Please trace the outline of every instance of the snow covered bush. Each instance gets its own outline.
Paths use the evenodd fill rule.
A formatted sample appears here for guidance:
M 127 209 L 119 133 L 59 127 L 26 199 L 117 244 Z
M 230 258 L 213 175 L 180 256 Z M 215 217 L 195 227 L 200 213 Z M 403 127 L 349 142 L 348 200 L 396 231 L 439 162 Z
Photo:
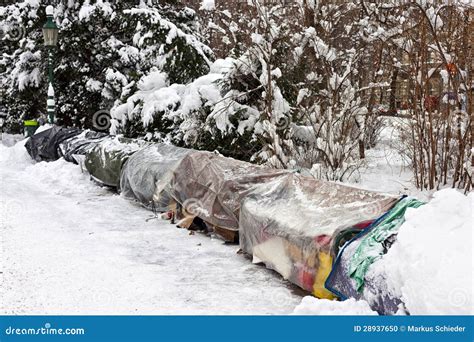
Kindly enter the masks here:
M 294 35 L 293 40 L 295 47 L 293 54 L 292 82 L 296 92 L 291 103 L 296 116 L 293 128 L 294 152 L 293 157 L 296 163 L 311 170 L 314 176 L 322 179 L 343 181 L 351 177 L 360 166 L 366 148 L 372 146 L 367 142 L 376 140 L 378 115 L 367 93 L 381 87 L 382 83 L 369 83 L 361 67 L 366 59 L 374 57 L 373 43 L 362 40 L 367 20 L 366 15 L 354 4 L 349 3 L 341 5 L 316 3 L 307 3 L 305 9 L 305 17 L 307 21 L 299 34 Z
M 111 112 L 112 116 L 111 133 L 122 133 L 128 136 L 145 135 L 150 140 L 167 140 L 178 144 L 182 143 L 192 146 L 196 144 L 200 134 L 202 134 L 207 117 L 212 107 L 220 98 L 220 92 L 216 83 L 222 76 L 222 71 L 229 62 L 222 60 L 218 60 L 210 66 L 210 73 L 200 77 L 187 84 L 172 83 L 167 73 L 154 68 L 146 75 L 141 77 L 136 87 L 136 91 L 126 98 L 123 102 L 117 101 Z
M 251 1 L 258 15 L 250 21 L 247 33 L 251 41 L 246 51 L 235 61 L 230 69 L 219 83 L 223 99 L 217 103 L 208 120 L 222 136 L 235 140 L 247 136 L 251 147 L 247 152 L 247 159 L 258 162 L 262 162 L 273 167 L 287 167 L 289 162 L 287 155 L 292 148 L 292 141 L 287 137 L 291 120 L 290 107 L 280 88 L 280 81 L 283 73 L 280 68 L 286 52 L 290 48 L 289 41 L 290 32 L 288 23 L 284 16 L 284 6 L 264 6 L 258 1 Z
M 351 81 L 351 77 L 355 70 L 357 55 L 355 50 L 341 51 L 323 42 L 316 33 L 314 29 L 309 29 L 304 33 L 307 40 L 316 55 L 317 64 L 321 66 L 319 74 L 317 68 L 313 73 L 308 75 L 306 83 L 309 87 L 300 89 L 296 103 L 302 116 L 302 123 L 311 129 L 306 132 L 306 136 L 299 134 L 296 138 L 307 144 L 307 148 L 317 151 L 317 159 L 313 162 L 312 171 L 316 177 L 331 180 L 345 180 L 358 168 L 358 159 L 355 153 L 358 147 L 358 143 L 361 132 L 358 122 L 364 122 L 360 117 L 367 114 L 367 109 L 362 102 L 357 85 Z M 299 129 L 298 125 L 295 129 Z

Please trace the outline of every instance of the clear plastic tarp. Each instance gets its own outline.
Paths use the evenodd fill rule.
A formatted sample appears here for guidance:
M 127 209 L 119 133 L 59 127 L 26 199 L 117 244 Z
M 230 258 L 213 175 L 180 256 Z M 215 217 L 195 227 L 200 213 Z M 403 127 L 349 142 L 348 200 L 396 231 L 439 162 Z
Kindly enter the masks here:
M 227 240 L 234 240 L 235 234 L 226 235 L 228 231 L 237 232 L 239 228 L 239 216 L 241 200 L 252 191 L 256 185 L 268 182 L 275 178 L 288 174 L 289 171 L 266 168 L 230 158 L 227 158 L 215 153 L 198 151 L 186 155 L 172 172 L 168 183 L 164 183 L 157 188 L 157 192 L 170 195 L 184 210 L 185 214 L 201 218 L 211 230 L 212 229 Z
M 175 170 L 180 161 L 187 155 L 196 151 L 191 149 L 186 149 L 163 143 L 158 143 L 146 147 L 140 150 L 131 156 L 126 163 L 121 172 L 120 189 L 122 196 L 131 199 L 136 199 L 146 207 L 160 212 L 167 211 L 170 207 L 171 198 L 165 193 L 157 192 L 157 189 L 162 190 L 169 182 L 172 175 L 171 171 Z
M 295 284 L 321 298 L 334 298 L 334 295 L 325 288 L 324 284 L 331 269 L 337 248 L 347 231 L 351 232 L 363 222 L 371 222 L 387 212 L 397 201 L 399 197 L 359 189 L 330 182 L 320 181 L 296 174 L 289 174 L 257 187 L 242 202 L 240 213 L 240 245 L 243 251 L 253 256 L 254 262 L 263 262 L 269 268 L 273 269 Z

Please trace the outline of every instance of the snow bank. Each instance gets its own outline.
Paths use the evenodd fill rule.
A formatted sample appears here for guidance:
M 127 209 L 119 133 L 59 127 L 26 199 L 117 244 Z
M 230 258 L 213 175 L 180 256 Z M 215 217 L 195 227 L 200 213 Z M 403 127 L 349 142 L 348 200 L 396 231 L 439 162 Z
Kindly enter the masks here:
M 28 140 L 29 139 L 25 139 L 18 142 L 14 145 L 10 147 L 5 146 L 7 145 L 0 144 L 0 163 L 11 166 L 21 167 L 25 167 L 33 163 L 32 159 L 28 154 L 25 145 Z
M 89 181 L 89 175 L 81 170 L 81 168 L 74 164 L 68 162 L 62 158 L 59 159 L 51 162 L 41 162 L 30 165 L 26 167 L 22 176 L 25 179 L 31 183 L 37 184 L 38 188 L 46 189 L 48 192 L 56 194 L 79 193 L 97 193 L 98 188 L 96 185 Z
M 67 189 L 82 193 L 97 191 L 97 186 L 90 182 L 88 174 L 82 172 L 81 168 L 73 164 L 66 161 L 62 158 L 53 162 L 43 162 L 35 163 L 31 158 L 26 150 L 25 145 L 28 139 L 23 139 L 12 146 L 8 147 L 0 143 L 0 164 L 4 165 L 17 170 L 17 175 L 30 183 L 54 193 L 65 192 L 60 189 Z M 45 130 L 45 128 L 39 127 L 38 133 Z
M 15 145 L 18 142 L 26 138 L 21 134 L 13 134 L 5 133 L 1 133 L 0 136 L 0 144 L 1 144 L 8 147 Z M 0 123 L 1 126 L 1 122 Z
M 452 189 L 445 189 L 435 193 L 433 199 L 427 204 L 417 209 L 408 209 L 406 216 L 406 221 L 401 227 L 396 242 L 384 257 L 373 265 L 369 271 L 370 274 L 382 273 L 386 275 L 389 290 L 401 297 L 408 311 L 413 315 L 427 314 L 434 315 L 465 315 L 474 313 L 473 304 L 473 206 L 474 194 L 464 195 Z
M 14 135 L 16 136 L 5 134 L 4 136 L 2 133 L 2 143 L 0 145 L 0 162 L 6 165 L 15 166 L 20 168 L 30 165 L 34 162 L 29 155 L 26 150 L 25 145 L 28 140 L 28 137 L 18 141 L 20 137 L 19 135 Z M 49 124 L 45 124 L 38 127 L 35 134 L 37 134 L 51 128 L 53 126 Z M 7 143 L 3 143 L 4 137 Z
M 298 315 L 377 315 L 376 312 L 371 310 L 369 304 L 364 301 L 358 301 L 352 298 L 345 301 L 335 301 L 324 299 L 319 299 L 309 296 L 305 296 L 302 300 L 300 304 L 294 309 L 293 314 Z

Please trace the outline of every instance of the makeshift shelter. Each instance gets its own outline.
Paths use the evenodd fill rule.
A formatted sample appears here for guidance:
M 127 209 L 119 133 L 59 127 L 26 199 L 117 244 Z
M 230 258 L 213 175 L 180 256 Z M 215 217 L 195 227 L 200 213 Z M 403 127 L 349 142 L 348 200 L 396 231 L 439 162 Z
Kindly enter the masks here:
M 44 161 L 53 161 L 59 159 L 61 156 L 59 150 L 59 145 L 64 141 L 72 137 L 79 135 L 82 131 L 82 130 L 75 128 L 65 128 L 57 126 L 53 126 L 53 127 L 33 135 L 28 140 L 25 145 L 25 147 L 30 156 L 37 162 Z
M 196 151 L 190 149 L 186 149 L 163 143 L 158 143 L 146 147 L 140 150 L 131 156 L 125 164 L 121 172 L 120 185 L 120 191 L 123 196 L 130 199 L 136 199 L 146 207 L 160 212 L 169 210 L 172 199 L 166 194 L 161 192 L 170 181 L 171 171 L 175 170 L 180 161 L 187 155 Z
M 253 257 L 254 262 L 263 262 L 267 267 L 275 270 L 285 278 L 320 298 L 334 298 L 334 295 L 325 288 L 325 281 L 332 268 L 332 263 L 341 245 L 355 234 L 386 212 L 398 201 L 398 197 L 391 196 L 306 177 L 296 174 L 288 174 L 256 187 L 242 202 L 239 223 L 241 249 Z
M 206 223 L 209 230 L 213 230 L 227 241 L 237 241 L 238 236 L 240 204 L 243 198 L 252 192 L 255 186 L 286 175 L 289 171 L 266 168 L 230 158 L 227 158 L 215 153 L 198 151 L 186 155 L 171 173 L 169 182 L 157 188 L 157 193 L 172 197 L 183 208 L 184 215 L 191 219 L 197 217 Z
M 407 208 L 417 208 L 425 203 L 412 198 L 403 198 L 389 211 L 378 219 L 372 225 L 349 241 L 340 252 L 335 262 L 332 270 L 326 282 L 326 287 L 340 298 L 344 300 L 348 298 L 364 299 L 368 301 L 372 309 L 383 315 L 394 314 L 398 311 L 402 302 L 400 298 L 388 289 L 384 275 L 380 273 L 372 273 L 368 272 L 370 266 L 378 259 L 387 252 L 395 240 L 399 229 L 405 220 L 404 216 Z
M 101 132 L 97 132 L 89 130 L 86 130 L 81 133 L 66 140 L 59 144 L 59 150 L 63 158 L 67 161 L 74 163 L 78 163 L 79 156 L 85 157 L 85 154 L 91 150 L 101 141 L 108 137 L 108 134 Z
M 93 179 L 103 185 L 118 188 L 120 180 L 120 176 L 121 170 L 128 158 L 140 149 L 146 146 L 147 143 L 141 140 L 118 137 L 108 137 L 99 143 L 86 153 L 85 166 Z

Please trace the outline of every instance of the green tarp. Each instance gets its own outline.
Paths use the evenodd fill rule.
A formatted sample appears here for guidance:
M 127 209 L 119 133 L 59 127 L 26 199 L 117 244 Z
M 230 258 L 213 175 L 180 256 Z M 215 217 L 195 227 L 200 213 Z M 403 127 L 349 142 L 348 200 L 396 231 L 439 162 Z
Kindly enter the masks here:
M 349 275 L 356 283 L 356 290 L 360 292 L 363 288 L 365 280 L 365 276 L 369 267 L 373 263 L 384 254 L 384 244 L 387 239 L 398 232 L 398 230 L 405 220 L 405 213 L 408 208 L 417 208 L 425 203 L 412 198 L 404 198 L 398 202 L 394 208 L 390 210 L 384 218 L 372 229 L 363 237 L 361 242 L 351 259 L 349 267 Z
M 85 165 L 92 178 L 101 184 L 117 188 L 119 187 L 121 170 L 128 158 L 140 149 L 146 146 L 148 144 L 141 140 L 118 137 L 111 137 L 102 141 L 98 144 L 90 151 L 86 153 Z

